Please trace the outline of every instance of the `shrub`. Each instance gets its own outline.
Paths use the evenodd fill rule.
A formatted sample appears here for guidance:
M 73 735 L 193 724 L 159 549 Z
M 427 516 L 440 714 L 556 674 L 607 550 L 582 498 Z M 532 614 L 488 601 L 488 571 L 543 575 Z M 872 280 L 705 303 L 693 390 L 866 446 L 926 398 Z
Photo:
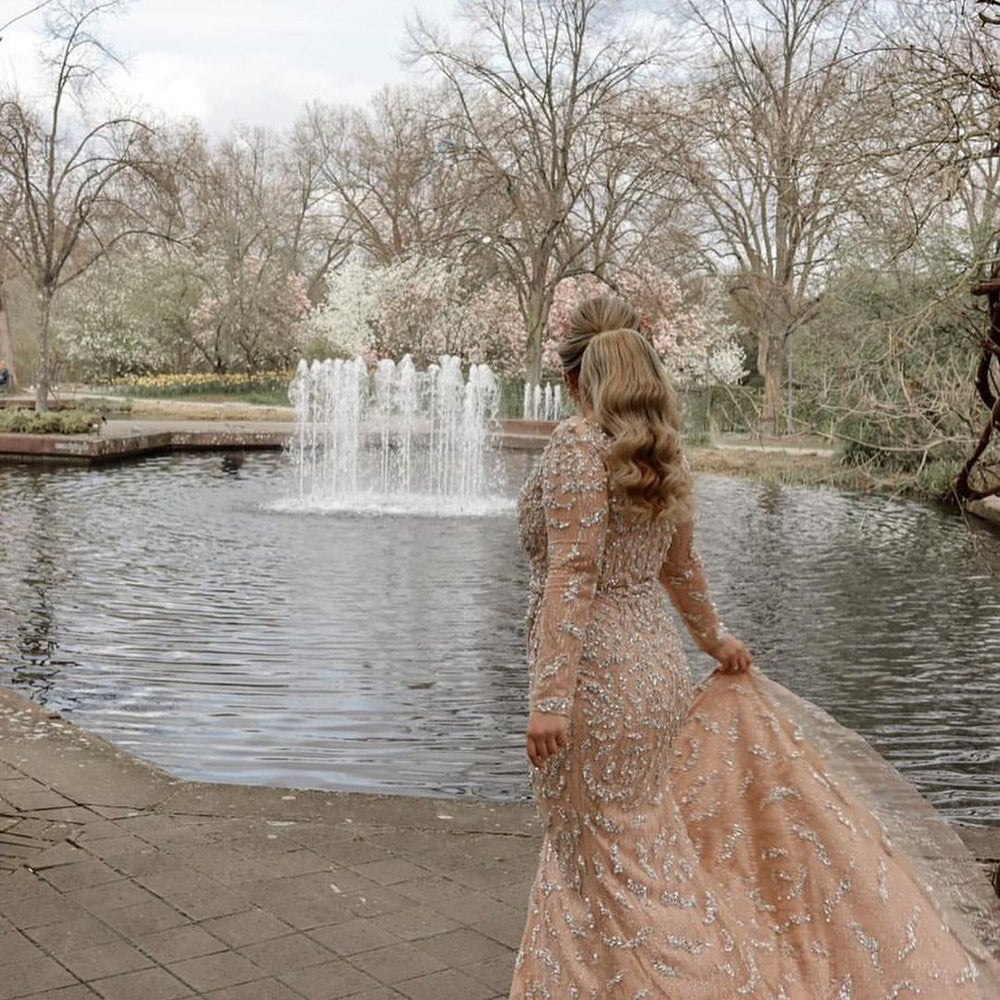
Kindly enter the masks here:
M 7 433 L 52 434 L 84 434 L 92 431 L 93 417 L 89 414 L 73 410 L 57 411 L 40 414 L 24 409 L 0 409 L 0 432 Z

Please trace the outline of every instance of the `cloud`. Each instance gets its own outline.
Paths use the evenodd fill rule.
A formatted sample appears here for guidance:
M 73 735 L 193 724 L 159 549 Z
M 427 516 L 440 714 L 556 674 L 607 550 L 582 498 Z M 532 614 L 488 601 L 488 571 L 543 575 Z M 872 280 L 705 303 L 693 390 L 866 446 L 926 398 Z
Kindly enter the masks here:
M 404 40 L 404 20 L 417 6 L 429 19 L 444 20 L 454 11 L 455 0 L 342 0 L 137 0 L 121 16 L 101 22 L 100 34 L 123 59 L 125 68 L 108 73 L 108 85 L 123 97 L 173 116 L 194 116 L 218 135 L 236 122 L 282 128 L 292 123 L 308 100 L 332 103 L 361 103 L 383 86 L 411 79 L 399 60 Z M 36 54 L 41 38 L 42 19 L 22 23 L 0 43 L 0 81 L 16 80 L 23 92 L 38 95 L 46 79 L 38 72 Z

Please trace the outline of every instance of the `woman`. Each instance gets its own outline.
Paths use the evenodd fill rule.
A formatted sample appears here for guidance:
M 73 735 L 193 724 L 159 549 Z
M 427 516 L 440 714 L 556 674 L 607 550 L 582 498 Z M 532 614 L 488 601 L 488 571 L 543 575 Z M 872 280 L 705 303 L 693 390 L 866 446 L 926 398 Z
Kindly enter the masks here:
M 521 537 L 533 565 L 528 621 L 530 685 L 527 749 L 545 835 L 510 993 L 511 1000 L 605 1000 L 767 998 L 771 1000 L 861 1000 L 999 998 L 995 899 L 956 836 L 862 740 L 757 672 L 743 643 L 724 634 L 692 542 L 692 490 L 682 452 L 677 398 L 662 365 L 622 300 L 590 300 L 579 309 L 561 351 L 567 382 L 583 413 L 560 424 L 520 496 Z M 696 641 L 720 666 L 702 691 L 694 692 L 680 638 L 670 619 L 668 597 Z

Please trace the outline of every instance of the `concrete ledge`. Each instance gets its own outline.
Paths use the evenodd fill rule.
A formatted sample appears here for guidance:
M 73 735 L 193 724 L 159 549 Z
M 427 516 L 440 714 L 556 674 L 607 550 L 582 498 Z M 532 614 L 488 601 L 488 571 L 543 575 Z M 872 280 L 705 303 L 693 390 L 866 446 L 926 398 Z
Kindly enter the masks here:
M 244 449 L 281 449 L 289 437 L 287 432 L 241 431 L 170 431 L 91 435 L 22 434 L 0 434 L 0 461 L 21 461 L 51 463 L 95 464 L 121 461 L 179 450 L 194 451 Z
M 96 464 L 118 462 L 176 451 L 277 450 L 283 449 L 293 435 L 293 425 L 282 422 L 236 422 L 182 421 L 142 423 L 117 420 L 106 422 L 99 434 L 77 435 L 0 433 L 0 461 L 35 462 L 58 464 Z M 554 424 L 534 421 L 503 421 L 500 444 L 504 449 L 538 451 L 544 447 Z

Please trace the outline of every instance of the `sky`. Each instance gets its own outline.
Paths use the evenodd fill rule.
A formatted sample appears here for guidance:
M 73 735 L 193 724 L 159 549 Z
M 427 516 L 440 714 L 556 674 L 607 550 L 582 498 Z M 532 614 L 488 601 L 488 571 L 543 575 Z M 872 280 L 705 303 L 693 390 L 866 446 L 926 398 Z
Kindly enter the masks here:
M 234 123 L 282 128 L 295 120 L 305 103 L 316 99 L 331 104 L 362 103 L 382 86 L 418 79 L 401 64 L 406 18 L 418 10 L 430 21 L 447 25 L 456 10 L 456 0 L 133 0 L 121 14 L 104 20 L 100 34 L 124 61 L 126 69 L 114 72 L 110 87 L 170 116 L 194 116 L 213 134 L 225 133 Z M 36 94 L 42 86 L 36 59 L 44 17 L 41 11 L 5 30 L 0 41 L 0 85 L 14 82 L 23 94 Z M 32 7 L 39 0 L 0 0 L 0 25 Z

